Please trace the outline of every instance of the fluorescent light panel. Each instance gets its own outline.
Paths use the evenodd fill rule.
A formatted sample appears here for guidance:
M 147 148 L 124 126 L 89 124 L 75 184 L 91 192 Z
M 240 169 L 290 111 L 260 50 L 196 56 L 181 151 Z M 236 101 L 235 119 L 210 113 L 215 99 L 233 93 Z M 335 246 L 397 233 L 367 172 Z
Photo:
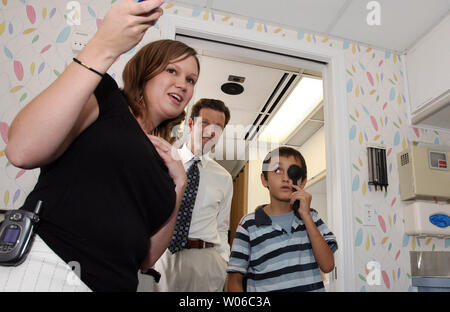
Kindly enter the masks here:
M 261 134 L 258 139 L 260 141 L 284 143 L 284 141 L 312 111 L 320 102 L 323 97 L 323 85 L 322 80 L 308 77 L 302 77 L 300 81 L 284 102 L 275 115 Z

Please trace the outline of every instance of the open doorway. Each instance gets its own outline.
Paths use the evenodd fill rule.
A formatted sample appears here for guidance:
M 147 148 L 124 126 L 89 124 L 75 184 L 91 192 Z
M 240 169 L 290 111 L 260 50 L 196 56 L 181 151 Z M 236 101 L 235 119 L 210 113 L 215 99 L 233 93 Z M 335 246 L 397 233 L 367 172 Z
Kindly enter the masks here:
M 334 208 L 327 211 L 329 226 L 337 237 L 339 249 L 335 254 L 335 262 L 337 270 L 333 275 L 333 289 L 339 291 L 355 291 L 354 255 L 351 201 L 351 175 L 349 151 L 347 101 L 345 90 L 345 76 L 344 55 L 342 51 L 309 45 L 301 41 L 289 40 L 265 34 L 260 34 L 241 29 L 231 29 L 223 25 L 209 24 L 177 16 L 166 16 L 161 25 L 161 34 L 163 38 L 175 39 L 176 35 L 182 35 L 224 43 L 228 46 L 246 47 L 249 52 L 241 55 L 258 60 L 259 52 L 268 52 L 268 56 L 262 61 L 297 68 L 305 68 L 309 70 L 317 71 L 322 74 L 324 91 L 323 110 L 326 153 L 326 166 L 327 170 L 326 179 L 326 194 L 327 202 Z M 250 180 L 253 176 L 250 167 L 248 176 Z M 222 52 L 226 54 L 226 50 L 221 50 Z
M 308 178 L 307 191 L 312 193 L 314 201 L 312 205 L 326 225 L 328 218 L 326 188 L 326 163 L 322 71 L 325 66 L 323 62 L 302 59 L 270 52 L 185 35 L 177 34 L 175 39 L 183 42 L 197 50 L 201 68 L 201 74 L 197 83 L 191 105 L 201 98 L 213 98 L 223 100 L 231 111 L 231 119 L 211 155 L 222 166 L 232 175 L 234 188 L 230 219 L 229 243 L 231 247 L 237 226 L 242 217 L 253 211 L 260 205 L 269 203 L 269 194 L 259 180 L 263 158 L 274 148 L 283 145 L 299 150 L 305 158 L 308 168 Z M 314 98 L 308 99 L 305 89 L 300 97 L 295 99 L 295 106 L 308 106 L 301 115 L 294 114 L 291 127 L 286 124 L 286 115 L 281 124 L 275 125 L 277 114 L 281 114 L 295 94 L 309 79 L 319 84 Z M 287 130 L 283 135 L 272 142 L 266 138 L 265 129 L 275 126 L 280 130 Z M 327 289 L 330 280 L 327 274 L 322 276 Z M 303 109 L 298 109 L 294 112 L 299 113 Z

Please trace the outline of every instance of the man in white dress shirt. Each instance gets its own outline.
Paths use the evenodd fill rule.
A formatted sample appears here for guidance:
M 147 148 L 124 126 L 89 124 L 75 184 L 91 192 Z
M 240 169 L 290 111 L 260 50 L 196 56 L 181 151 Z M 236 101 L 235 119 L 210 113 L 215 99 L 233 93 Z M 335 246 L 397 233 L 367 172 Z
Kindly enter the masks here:
M 225 283 L 227 263 L 229 259 L 230 249 L 228 242 L 228 233 L 233 187 L 231 175 L 207 154 L 217 142 L 230 118 L 230 112 L 222 101 L 213 99 L 200 99 L 193 107 L 188 123 L 190 132 L 188 141 L 178 151 L 186 171 L 192 165 L 194 157 L 198 159 L 199 179 L 198 189 L 193 207 L 187 243 L 181 250 L 174 253 L 167 249 L 163 255 L 157 262 L 153 268 L 161 274 L 160 282 L 154 286 L 154 291 L 178 291 L 182 292 L 195 291 L 222 291 Z

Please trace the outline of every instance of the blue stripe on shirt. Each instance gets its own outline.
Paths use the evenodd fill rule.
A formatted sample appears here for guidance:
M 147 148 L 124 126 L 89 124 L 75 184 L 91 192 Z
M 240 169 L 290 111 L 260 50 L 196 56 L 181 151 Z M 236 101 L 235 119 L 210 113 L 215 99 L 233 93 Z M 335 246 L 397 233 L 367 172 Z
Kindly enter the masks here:
M 292 233 L 288 234 L 277 224 L 272 224 L 270 219 L 265 213 L 262 205 L 254 212 L 242 218 L 233 241 L 233 245 L 227 272 L 238 272 L 247 276 L 247 291 L 323 291 L 324 289 L 319 269 L 303 222 L 296 211 L 292 226 Z M 338 248 L 335 236 L 320 218 L 315 210 L 311 209 L 311 215 L 318 229 L 333 252 Z

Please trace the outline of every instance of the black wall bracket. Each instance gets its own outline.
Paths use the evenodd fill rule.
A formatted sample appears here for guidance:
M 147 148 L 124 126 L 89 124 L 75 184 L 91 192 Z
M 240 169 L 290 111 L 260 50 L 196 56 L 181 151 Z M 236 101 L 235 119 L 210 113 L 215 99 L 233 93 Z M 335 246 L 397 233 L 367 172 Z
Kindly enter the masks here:
M 368 164 L 369 172 L 368 185 L 375 185 L 375 191 L 377 191 L 379 185 L 382 191 L 383 186 L 387 192 L 388 180 L 387 171 L 386 148 L 369 147 L 367 148 L 368 158 Z

